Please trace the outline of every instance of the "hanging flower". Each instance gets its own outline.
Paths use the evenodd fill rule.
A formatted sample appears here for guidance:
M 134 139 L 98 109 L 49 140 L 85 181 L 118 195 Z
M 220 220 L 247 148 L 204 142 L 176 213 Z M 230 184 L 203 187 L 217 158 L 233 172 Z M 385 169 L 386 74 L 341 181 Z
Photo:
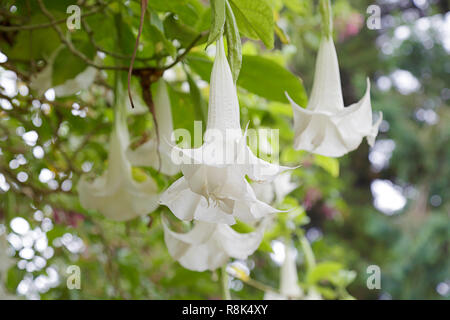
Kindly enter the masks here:
M 60 45 L 56 50 L 52 52 L 50 56 L 47 60 L 47 63 L 44 68 L 37 73 L 32 75 L 30 78 L 30 82 L 29 84 L 30 88 L 36 91 L 38 96 L 43 96 L 46 91 L 51 88 L 52 84 L 53 68 L 54 61 L 56 57 L 62 48 Z
M 67 80 L 62 84 L 54 87 L 56 97 L 63 97 L 73 95 L 82 90 L 86 90 L 91 86 L 94 81 L 97 74 L 97 68 L 89 66 L 83 71 L 77 75 L 72 79 Z
M 173 213 L 180 219 L 188 221 L 194 219 L 208 222 L 233 224 L 237 218 L 245 222 L 251 222 L 278 211 L 257 198 L 252 188 L 246 179 L 246 175 L 253 180 L 261 181 L 273 179 L 277 175 L 288 168 L 269 163 L 256 157 L 247 146 L 246 139 L 246 134 L 241 134 L 239 106 L 236 90 L 224 50 L 223 39 L 219 39 L 217 47 L 216 56 L 211 75 L 209 106 L 207 128 L 204 138 L 205 142 L 200 148 L 192 149 L 182 149 L 174 147 L 172 154 L 172 159 L 176 158 L 176 154 L 180 155 L 181 170 L 184 176 L 171 185 L 161 198 L 161 202 L 170 208 Z
M 261 223 L 255 231 L 250 233 L 239 233 L 226 224 L 209 223 L 201 221 L 195 222 L 194 226 L 188 233 L 178 233 L 171 230 L 166 222 L 163 218 L 164 238 L 170 255 L 184 267 L 190 270 L 197 271 L 214 270 L 222 266 L 228 261 L 230 257 L 238 259 L 244 260 L 258 248 L 263 238 L 265 223 Z
M 134 150 L 128 149 L 127 152 L 127 156 L 133 166 L 147 166 L 159 169 L 161 173 L 168 175 L 174 175 L 180 171 L 179 165 L 174 164 L 171 158 L 171 147 L 169 144 L 172 138 L 173 126 L 171 107 L 169 98 L 164 80 L 160 80 L 157 84 L 157 91 L 154 99 L 156 119 L 158 123 L 158 134 L 159 142 L 156 136 Z M 159 163 L 161 158 L 161 166 Z
M 278 300 L 295 299 L 299 299 L 303 297 L 303 291 L 298 284 L 298 279 L 296 263 L 295 252 L 295 248 L 285 245 L 285 256 L 284 261 L 281 268 L 280 277 L 280 293 L 270 292 L 266 292 L 264 299 L 267 300 Z
M 280 174 L 272 181 L 260 182 L 256 182 L 252 184 L 252 186 L 257 196 L 257 198 L 267 203 L 271 203 L 275 201 L 275 203 L 281 203 L 287 195 L 298 187 L 298 184 L 291 182 L 291 172 L 287 171 Z
M 299 106 L 286 94 L 292 106 L 294 114 L 294 128 L 295 134 L 294 149 L 303 150 L 330 157 L 339 157 L 357 148 L 365 136 L 371 147 L 378 132 L 378 128 L 382 120 L 381 111 L 375 124 L 372 123 L 372 111 L 370 99 L 370 83 L 368 78 L 366 92 L 360 101 L 345 108 L 342 95 L 338 62 L 335 47 L 331 36 L 324 36 L 321 41 L 316 64 L 314 81 L 310 99 L 306 109 Z
M 296 261 L 295 248 L 291 247 L 292 246 L 285 245 L 285 259 L 281 269 L 281 276 L 280 291 L 282 295 L 292 298 L 298 298 L 303 295 L 303 291 L 298 284 L 298 277 L 297 272 Z
M 78 74 L 72 79 L 68 79 L 63 83 L 54 87 L 56 97 L 63 97 L 75 94 L 79 91 L 88 89 L 93 83 L 98 72 L 96 68 L 89 66 L 85 70 Z M 30 80 L 30 88 L 37 91 L 39 97 L 44 95 L 46 91 L 50 89 L 53 84 L 53 79 L 54 63 L 57 56 L 63 47 L 58 47 L 50 56 L 47 60 L 47 65 L 38 73 L 33 75 Z
M 114 126 L 110 137 L 110 141 L 108 161 L 108 167 L 102 175 L 91 182 L 87 180 L 86 176 L 82 176 L 78 185 L 78 189 L 81 205 L 87 209 L 97 210 L 112 220 L 123 221 L 131 219 L 151 212 L 157 208 L 159 199 L 158 188 L 154 180 L 150 177 L 145 175 L 143 182 L 138 182 L 133 179 L 132 174 L 132 167 L 125 155 L 125 151 L 129 144 L 129 136 L 126 121 L 125 109 L 124 107 L 125 103 L 121 94 L 116 107 Z

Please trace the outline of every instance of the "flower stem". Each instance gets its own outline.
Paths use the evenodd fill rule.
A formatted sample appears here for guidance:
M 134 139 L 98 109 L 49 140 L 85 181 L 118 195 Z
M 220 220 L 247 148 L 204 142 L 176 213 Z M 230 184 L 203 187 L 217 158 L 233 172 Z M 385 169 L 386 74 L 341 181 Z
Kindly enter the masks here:
M 251 278 L 250 278 L 246 280 L 242 280 L 244 283 L 250 286 L 260 290 L 264 292 L 269 292 L 279 293 L 279 291 L 258 281 Z
M 315 257 L 312 249 L 306 237 L 302 236 L 300 240 L 303 252 L 304 252 L 308 270 L 312 270 L 316 265 Z
M 330 0 L 321 0 L 320 3 L 320 11 L 322 18 L 322 30 L 323 34 L 327 37 L 332 37 L 333 27 L 332 9 Z
M 221 269 L 221 276 L 222 292 L 222 296 L 223 300 L 231 300 L 231 296 L 229 288 L 229 285 L 228 274 L 226 270 L 226 263 Z

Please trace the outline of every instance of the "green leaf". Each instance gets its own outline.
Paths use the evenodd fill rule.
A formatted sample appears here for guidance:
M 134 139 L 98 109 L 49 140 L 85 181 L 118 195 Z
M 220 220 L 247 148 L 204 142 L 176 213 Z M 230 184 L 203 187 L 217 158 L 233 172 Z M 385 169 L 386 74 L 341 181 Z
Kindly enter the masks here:
M 237 84 L 249 91 L 267 99 L 272 101 L 287 102 L 285 91 L 289 94 L 292 99 L 302 106 L 306 106 L 307 99 L 305 90 L 300 79 L 291 73 L 282 66 L 271 60 L 260 56 L 244 55 L 240 76 Z
M 226 1 L 226 18 L 225 27 L 227 42 L 228 59 L 233 77 L 235 84 L 238 78 L 242 63 L 242 46 L 238 28 L 233 12 L 230 5 L 228 1 Z
M 186 72 L 188 84 L 189 84 L 190 92 L 197 118 L 202 119 L 203 122 L 206 123 L 205 120 L 207 117 L 207 106 L 197 85 L 195 81 L 190 74 L 191 73 Z
M 225 0 L 211 0 L 211 25 L 208 39 L 207 46 L 214 42 L 222 36 L 224 28 L 225 20 Z
M 334 177 L 338 177 L 339 175 L 339 162 L 337 159 L 324 156 L 320 155 L 315 155 L 315 158 L 314 163 L 325 170 L 329 173 Z
M 185 47 L 192 43 L 192 42 L 199 34 L 192 28 L 188 26 L 183 24 L 178 20 L 177 21 L 172 13 L 171 15 L 167 16 L 164 22 L 164 31 L 167 38 L 172 40 L 176 39 Z M 201 44 L 200 40 L 197 44 Z
M 52 86 L 56 86 L 63 83 L 67 80 L 75 78 L 78 74 L 82 72 L 87 68 L 87 64 L 83 60 L 78 57 L 74 55 L 65 47 L 58 53 L 55 59 L 53 66 L 52 81 Z M 78 50 L 90 58 L 94 56 L 95 51 L 93 46 L 88 42 L 72 41 Z
M 241 33 L 247 37 L 255 40 L 260 39 L 268 49 L 272 49 L 274 42 L 274 22 L 272 9 L 266 0 L 230 0 L 230 3 L 236 18 L 237 24 Z
M 239 233 L 249 233 L 254 231 L 255 229 L 255 228 L 239 220 L 237 220 L 235 224 L 231 226 L 233 230 Z
M 173 13 L 177 15 L 183 22 L 191 26 L 195 25 L 199 17 L 195 5 L 196 1 L 192 0 L 151 0 L 148 4 L 150 11 L 167 12 Z
M 173 120 L 174 124 L 174 129 L 185 129 L 189 131 L 191 138 L 196 136 L 195 130 L 195 126 L 194 121 L 201 121 L 202 119 L 197 115 L 196 111 L 196 107 L 194 106 L 191 94 L 180 91 L 169 85 L 168 90 L 169 95 L 172 109 Z M 191 147 L 195 141 L 188 141 Z
M 258 250 L 264 252 L 268 253 L 272 253 L 273 251 L 272 247 L 271 247 L 269 239 L 265 237 L 265 234 L 263 238 L 263 239 L 259 247 L 258 246 Z
M 307 283 L 311 284 L 315 284 L 322 280 L 329 280 L 333 278 L 335 274 L 339 272 L 343 267 L 340 263 L 334 262 L 324 262 L 316 265 L 307 275 Z
M 308 2 L 305 2 L 297 0 L 283 0 L 284 5 L 291 10 L 300 15 L 305 13 L 306 9 L 307 6 L 309 5 Z
M 185 59 L 185 60 L 189 65 L 194 72 L 200 76 L 202 80 L 209 82 L 213 63 L 211 60 L 205 53 L 201 52 L 190 52 Z
M 176 55 L 176 49 L 172 42 L 167 39 L 164 34 L 162 30 L 155 25 L 151 24 L 147 24 L 143 32 L 143 36 L 145 36 L 145 40 L 150 39 L 151 43 L 153 46 L 153 50 L 152 54 L 163 55 L 161 54 L 166 53 L 173 57 L 177 56 Z
M 27 60 L 34 59 L 48 59 L 60 44 L 59 38 L 56 32 L 51 28 L 46 28 L 44 29 L 39 29 L 35 30 L 31 33 L 27 30 L 19 32 L 15 38 L 12 47 L 8 47 L 8 42 L 2 40 L 1 45 L 1 50 L 11 59 Z M 37 24 L 48 23 L 48 19 L 41 14 L 36 14 L 29 19 L 29 24 Z
M 235 224 L 231 226 L 233 230 L 234 230 L 239 233 L 247 233 L 254 232 L 255 228 L 237 219 L 236 224 Z M 265 252 L 270 253 L 272 252 L 272 248 L 270 244 L 270 239 L 264 235 L 263 239 L 260 244 L 258 248 L 258 250 Z

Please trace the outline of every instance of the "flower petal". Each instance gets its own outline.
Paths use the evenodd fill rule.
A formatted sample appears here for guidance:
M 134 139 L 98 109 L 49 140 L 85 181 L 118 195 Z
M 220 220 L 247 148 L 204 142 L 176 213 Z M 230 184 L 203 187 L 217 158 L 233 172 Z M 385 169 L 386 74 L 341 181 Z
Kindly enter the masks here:
M 243 260 L 247 259 L 249 255 L 253 254 L 258 248 L 263 238 L 264 232 L 266 226 L 264 222 L 253 232 L 247 233 L 239 233 L 234 230 L 228 225 L 221 224 L 217 226 L 217 236 L 220 240 L 222 246 L 225 251 L 229 256 L 234 258 Z
M 196 222 L 193 228 L 188 233 L 176 233 L 171 230 L 163 219 L 164 236 L 170 255 L 180 263 L 185 268 L 196 271 L 214 270 L 220 267 L 226 263 L 230 257 L 241 259 L 245 259 L 258 248 L 263 236 L 265 225 L 263 224 L 254 232 L 243 234 L 237 232 L 227 225 L 221 224 L 213 224 L 202 222 Z
M 84 208 L 89 209 L 97 210 L 110 219 L 118 221 L 125 221 L 154 211 L 159 206 L 159 200 L 158 187 L 156 183 L 151 177 L 147 176 L 145 181 L 138 183 L 132 178 L 131 166 L 125 155 L 125 150 L 128 145 L 129 138 L 124 115 L 119 106 L 116 112 L 116 117 L 113 130 L 111 134 L 110 140 L 108 160 L 108 167 L 102 175 L 91 182 L 83 175 L 78 184 L 78 190 L 80 202 Z
M 370 84 L 368 81 L 368 86 L 364 97 L 358 102 L 334 114 L 325 112 L 305 109 L 300 107 L 287 95 L 293 109 L 294 115 L 294 127 L 295 135 L 294 148 L 298 150 L 305 150 L 313 153 L 331 157 L 339 157 L 347 153 L 356 149 L 361 143 L 363 138 L 367 137 L 369 143 L 373 143 L 381 121 L 379 118 L 376 124 L 372 125 L 372 112 L 370 102 Z
M 210 89 L 208 117 L 207 129 L 216 129 L 221 130 L 224 132 L 228 129 L 240 129 L 240 118 L 239 105 L 236 90 L 229 65 L 226 56 L 222 37 L 219 38 L 216 48 L 216 55 L 212 70 L 210 81 Z
M 190 221 L 194 219 L 201 221 L 231 224 L 235 224 L 235 220 L 230 212 L 225 211 L 224 207 L 212 202 L 208 204 L 206 198 L 196 193 L 192 192 L 184 177 L 182 177 L 172 184 L 161 196 L 161 203 L 167 206 L 176 217 L 185 221 Z
M 149 179 L 142 183 L 137 183 L 133 181 L 124 181 L 115 187 L 108 184 L 104 175 L 89 183 L 83 176 L 79 181 L 78 188 L 80 202 L 84 208 L 89 209 L 97 210 L 108 218 L 118 221 L 125 221 L 154 211 L 158 206 L 159 198 L 157 192 L 157 187 L 153 180 Z M 104 173 L 107 175 L 108 171 Z
M 135 166 L 147 166 L 159 169 L 161 173 L 168 175 L 174 175 L 180 171 L 180 167 L 173 162 L 171 157 L 172 147 L 168 144 L 171 140 L 173 131 L 173 124 L 170 101 L 164 79 L 157 82 L 157 91 L 154 99 L 156 119 L 158 123 L 159 149 L 156 137 L 151 139 L 134 150 L 128 148 L 127 152 L 127 156 L 132 164 Z
M 289 246 L 285 245 L 285 259 L 281 268 L 281 276 L 280 291 L 282 295 L 292 298 L 300 298 L 303 294 L 302 290 L 298 284 L 298 278 L 296 265 L 294 253 L 294 249 Z
M 336 51 L 332 37 L 324 37 L 321 41 L 316 62 L 313 86 L 307 109 L 317 111 L 321 111 L 334 113 L 344 108 L 340 78 L 339 66 Z
M 197 271 L 214 270 L 226 263 L 229 257 L 220 247 L 220 245 L 213 236 L 217 225 L 200 222 L 197 222 L 192 230 L 185 234 L 176 233 L 170 230 L 166 222 L 165 224 L 163 219 L 164 235 L 164 239 L 170 255 L 184 267 L 190 270 Z
M 66 81 L 62 84 L 54 87 L 56 97 L 63 97 L 67 96 L 72 95 L 82 90 L 88 89 L 94 81 L 97 74 L 97 69 L 90 66 L 73 78 Z

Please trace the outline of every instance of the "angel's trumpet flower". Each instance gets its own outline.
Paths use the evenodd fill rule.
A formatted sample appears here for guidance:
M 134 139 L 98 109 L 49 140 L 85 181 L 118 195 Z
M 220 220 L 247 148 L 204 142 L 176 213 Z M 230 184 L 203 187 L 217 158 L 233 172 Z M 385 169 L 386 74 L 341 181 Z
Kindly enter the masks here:
M 88 89 L 94 81 L 99 71 L 95 67 L 89 66 L 88 67 L 71 79 L 66 80 L 65 82 L 54 87 L 55 95 L 57 97 L 64 97 L 76 94 L 79 91 Z M 30 88 L 37 91 L 38 96 L 42 96 L 48 90 L 53 87 L 53 83 L 54 63 L 62 48 L 63 47 L 58 47 L 50 56 L 47 60 L 47 65 L 38 73 L 33 75 L 30 80 Z
M 285 245 L 285 256 L 284 261 L 281 267 L 280 278 L 280 293 L 271 292 L 271 291 L 265 293 L 264 300 L 277 300 L 296 299 L 300 299 L 303 295 L 303 291 L 298 284 L 298 279 L 296 263 L 295 254 L 295 250 L 292 246 Z
M 379 128 L 382 119 L 381 111 L 375 125 L 372 121 L 372 111 L 370 97 L 370 83 L 368 79 L 366 91 L 362 99 L 358 102 L 344 108 L 340 78 L 338 61 L 334 44 L 331 36 L 323 36 L 318 53 L 315 70 L 315 75 L 310 99 L 306 109 L 299 106 L 286 94 L 292 106 L 294 114 L 294 128 L 295 134 L 294 149 L 303 150 L 330 157 L 339 157 L 357 148 L 365 136 L 372 147 Z
M 167 175 L 174 175 L 180 171 L 179 165 L 174 164 L 171 158 L 171 153 L 172 147 L 168 144 L 171 140 L 173 129 L 173 122 L 170 102 L 165 82 L 161 79 L 157 84 L 157 90 L 154 100 L 156 121 L 158 122 L 158 138 L 155 136 L 134 150 L 128 149 L 127 151 L 127 155 L 133 166 L 147 166 L 152 167 Z
M 271 181 L 261 182 L 260 183 L 256 182 L 252 184 L 252 186 L 258 198 L 259 199 L 267 203 L 271 203 L 274 202 L 280 204 L 286 196 L 298 187 L 298 183 L 291 182 L 291 172 L 287 171 L 282 173 L 275 178 Z
M 241 132 L 239 106 L 236 89 L 225 54 L 223 40 L 219 39 L 217 47 L 216 56 L 211 75 L 209 104 L 207 128 L 204 138 L 205 142 L 200 148 L 192 149 L 182 149 L 175 147 L 172 153 L 172 159 L 176 154 L 181 155 L 181 169 L 184 176 L 171 185 L 161 198 L 161 202 L 170 208 L 173 213 L 180 219 L 188 221 L 194 219 L 214 223 L 234 224 L 236 218 L 246 222 L 251 222 L 278 211 L 267 204 L 257 199 L 252 188 L 246 179 L 246 175 L 253 180 L 263 181 L 272 179 L 280 173 L 288 168 L 269 163 L 256 157 L 247 146 L 246 137 Z
M 238 233 L 229 226 L 225 224 L 219 224 L 197 221 L 192 229 L 186 233 L 177 233 L 171 230 L 166 222 L 163 218 L 164 236 L 165 242 L 168 248 L 170 255 L 184 267 L 190 270 L 197 271 L 214 270 L 224 265 L 231 257 L 244 260 L 258 248 L 263 238 L 265 224 L 263 221 L 256 230 L 250 233 Z
M 81 177 L 78 186 L 78 191 L 81 204 L 84 208 L 89 209 L 97 210 L 108 218 L 118 221 L 125 221 L 151 212 L 157 208 L 159 199 L 158 188 L 156 183 L 150 176 L 145 176 L 145 180 L 142 182 L 135 181 L 132 176 L 132 168 L 130 163 L 126 157 L 125 152 L 129 144 L 129 135 L 126 120 L 125 103 L 124 96 L 120 95 L 115 113 L 114 127 L 111 133 L 110 140 L 108 160 L 108 166 L 106 170 L 102 175 L 91 182 L 84 176 Z

